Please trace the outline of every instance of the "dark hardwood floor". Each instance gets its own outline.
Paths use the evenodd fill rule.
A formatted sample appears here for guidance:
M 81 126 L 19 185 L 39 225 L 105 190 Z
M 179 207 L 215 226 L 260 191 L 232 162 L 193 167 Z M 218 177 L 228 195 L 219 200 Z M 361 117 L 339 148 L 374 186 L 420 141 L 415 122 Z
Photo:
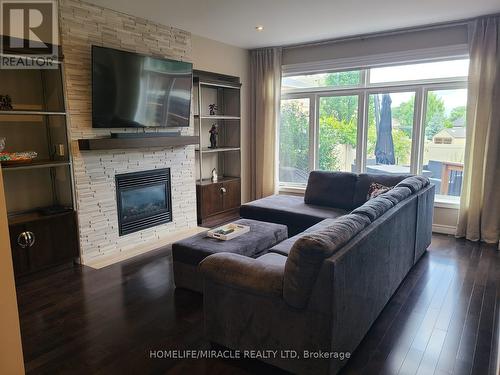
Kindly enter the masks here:
M 198 294 L 173 288 L 171 257 L 166 250 L 142 256 L 98 270 L 82 267 L 74 267 L 32 280 L 20 280 L 18 288 L 22 338 L 27 373 L 35 374 L 75 373 L 90 374 L 157 374 L 274 374 L 283 372 L 257 361 L 149 359 L 150 350 L 187 349 L 209 349 L 209 344 L 203 339 L 202 318 L 202 298 Z M 429 251 L 414 268 L 404 281 L 343 370 L 341 374 L 437 374 L 496 374 L 499 329 L 500 253 L 494 247 L 455 239 L 449 236 L 435 235 Z

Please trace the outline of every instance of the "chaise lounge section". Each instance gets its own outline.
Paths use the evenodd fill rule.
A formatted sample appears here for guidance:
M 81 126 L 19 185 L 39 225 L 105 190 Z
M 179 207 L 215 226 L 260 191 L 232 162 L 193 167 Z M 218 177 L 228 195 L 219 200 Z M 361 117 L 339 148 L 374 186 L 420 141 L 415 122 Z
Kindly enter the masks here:
M 240 216 L 244 218 L 272 222 L 287 225 L 289 237 L 302 232 L 325 219 L 337 218 L 348 213 L 366 202 L 369 188 L 372 183 L 376 183 L 386 186 L 394 186 L 411 175 L 370 174 L 364 173 L 359 175 L 354 173 L 313 171 L 310 174 L 304 197 L 289 195 L 275 195 L 261 199 L 242 205 L 240 209 Z
M 268 208 L 272 215 L 266 213 L 266 206 L 261 200 L 242 210 L 242 215 L 283 220 L 292 220 L 294 228 L 306 227 L 304 231 L 272 247 L 266 255 L 253 259 L 236 254 L 220 253 L 209 256 L 201 262 L 200 268 L 203 278 L 205 332 L 209 340 L 232 349 L 245 350 L 293 350 L 300 356 L 300 360 L 278 356 L 262 359 L 269 363 L 297 374 L 336 374 L 346 362 L 334 355 L 354 351 L 402 281 L 430 244 L 431 234 L 434 187 L 426 178 L 419 177 L 358 175 L 325 176 L 324 172 L 312 172 L 308 184 L 302 208 L 294 213 L 286 208 L 282 214 L 275 202 L 284 198 L 271 197 L 263 202 L 274 202 Z M 311 226 L 301 221 L 311 203 L 315 206 L 327 205 L 333 210 L 343 210 L 343 214 L 326 218 L 316 217 L 317 222 Z M 372 181 L 383 181 L 389 186 L 395 181 L 395 188 L 367 201 L 367 190 Z M 304 353 L 331 353 L 329 358 L 305 358 Z M 338 207 L 336 192 L 343 189 L 351 190 L 342 196 L 343 203 Z

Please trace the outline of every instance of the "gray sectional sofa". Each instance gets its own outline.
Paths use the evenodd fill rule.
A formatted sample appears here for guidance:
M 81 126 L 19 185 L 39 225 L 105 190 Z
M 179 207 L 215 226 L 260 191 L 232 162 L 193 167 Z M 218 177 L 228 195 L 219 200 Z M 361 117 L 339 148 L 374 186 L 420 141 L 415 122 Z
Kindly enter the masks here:
M 269 363 L 297 374 L 336 374 L 346 362 L 336 356 L 354 350 L 412 267 L 424 253 L 431 240 L 434 186 L 424 177 L 343 173 L 311 172 L 305 197 L 273 196 L 244 205 L 241 210 L 241 216 L 251 219 L 286 224 L 292 237 L 271 248 L 267 253 L 255 259 L 231 253 L 220 253 L 208 256 L 199 264 L 203 279 L 205 332 L 210 341 L 235 350 L 294 350 L 300 359 L 285 358 L 279 354 L 262 359 Z M 388 192 L 367 201 L 367 192 L 371 181 L 394 187 Z M 323 353 L 322 359 L 304 357 L 304 353 Z

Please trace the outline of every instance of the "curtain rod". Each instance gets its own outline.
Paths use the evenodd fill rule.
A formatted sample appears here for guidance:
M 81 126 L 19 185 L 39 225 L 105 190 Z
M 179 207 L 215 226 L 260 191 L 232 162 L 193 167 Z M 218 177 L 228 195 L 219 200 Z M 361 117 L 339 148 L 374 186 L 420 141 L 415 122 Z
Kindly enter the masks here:
M 492 14 L 486 14 L 481 16 L 453 21 L 451 21 L 436 23 L 420 26 L 400 28 L 394 30 L 371 33 L 361 34 L 351 36 L 322 40 L 315 42 L 293 44 L 281 46 L 283 50 L 290 49 L 319 46 L 327 44 L 333 44 L 357 40 L 361 40 L 386 36 L 398 35 L 415 32 L 439 29 L 449 27 L 466 25 L 470 22 L 482 17 L 491 16 L 500 16 L 500 13 L 496 13 Z

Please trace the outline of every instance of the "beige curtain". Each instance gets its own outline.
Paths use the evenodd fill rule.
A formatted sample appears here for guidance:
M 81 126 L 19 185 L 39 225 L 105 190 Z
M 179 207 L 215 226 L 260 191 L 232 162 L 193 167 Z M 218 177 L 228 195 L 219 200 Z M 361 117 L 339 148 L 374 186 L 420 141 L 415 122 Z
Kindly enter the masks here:
M 468 94 L 467 121 L 467 137 L 463 184 L 457 235 L 475 241 L 479 240 L 491 243 L 498 243 L 500 230 L 500 25 L 500 16 L 481 17 L 472 24 Z
M 276 134 L 279 121 L 279 107 L 281 87 L 281 48 L 267 48 L 251 51 L 250 68 L 250 118 L 252 130 L 251 148 L 252 174 L 252 199 L 258 199 L 275 193 L 276 187 L 275 175 L 276 163 Z

